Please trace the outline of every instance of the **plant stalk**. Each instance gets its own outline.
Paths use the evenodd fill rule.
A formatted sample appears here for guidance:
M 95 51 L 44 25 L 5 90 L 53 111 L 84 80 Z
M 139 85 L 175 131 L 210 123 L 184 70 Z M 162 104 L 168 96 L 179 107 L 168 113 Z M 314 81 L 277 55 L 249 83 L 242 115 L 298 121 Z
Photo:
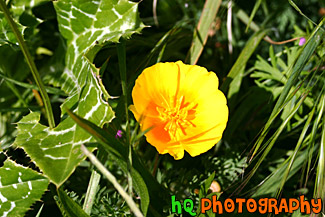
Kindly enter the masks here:
M 117 49 L 119 66 L 120 76 L 121 80 L 122 92 L 124 100 L 124 105 L 126 121 L 126 142 L 129 148 L 128 153 L 128 183 L 129 187 L 128 189 L 129 195 L 132 195 L 132 188 L 133 188 L 131 172 L 130 172 L 132 164 L 132 145 L 130 141 L 130 130 L 129 119 L 128 106 L 127 91 L 127 87 L 126 66 L 126 59 L 125 42 L 121 38 L 121 42 L 117 44 Z
M 101 175 L 94 170 L 93 170 L 91 175 L 87 191 L 85 199 L 83 206 L 83 210 L 88 214 L 90 215 L 92 207 L 94 203 L 95 198 L 98 188 L 99 183 L 100 181 Z
M 20 32 L 19 31 L 15 22 L 12 18 L 8 9 L 4 1 L 0 0 L 0 9 L 4 14 L 4 15 L 8 22 L 13 32 L 19 43 L 19 45 L 22 51 L 28 65 L 30 69 L 34 79 L 36 83 L 39 88 L 45 108 L 49 125 L 50 128 L 54 128 L 55 126 L 54 118 L 50 101 L 49 97 L 46 91 L 43 83 L 41 79 L 38 71 L 32 57 L 24 40 Z
M 113 174 L 111 174 L 97 158 L 90 152 L 88 150 L 84 145 L 81 145 L 81 149 L 83 152 L 96 167 L 113 185 L 120 195 L 124 198 L 126 202 L 129 206 L 131 210 L 135 215 L 137 217 L 143 217 L 143 215 L 139 209 L 136 204 L 133 200 L 131 196 L 130 196 L 125 192 L 123 188 L 117 181 Z

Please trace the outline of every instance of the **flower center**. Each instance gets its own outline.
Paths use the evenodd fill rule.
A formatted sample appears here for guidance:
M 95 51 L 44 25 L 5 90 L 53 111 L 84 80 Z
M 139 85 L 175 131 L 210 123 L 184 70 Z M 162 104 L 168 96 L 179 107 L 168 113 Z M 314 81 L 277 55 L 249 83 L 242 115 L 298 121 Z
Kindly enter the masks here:
M 184 104 L 184 97 L 182 96 L 176 102 L 174 107 L 170 107 L 164 108 L 160 107 L 156 107 L 157 110 L 160 118 L 165 125 L 164 130 L 166 130 L 173 141 L 175 141 L 179 139 L 180 134 L 186 135 L 186 128 L 191 125 L 196 126 L 190 121 L 195 118 L 194 117 L 195 110 L 194 109 L 189 107 L 188 104 Z

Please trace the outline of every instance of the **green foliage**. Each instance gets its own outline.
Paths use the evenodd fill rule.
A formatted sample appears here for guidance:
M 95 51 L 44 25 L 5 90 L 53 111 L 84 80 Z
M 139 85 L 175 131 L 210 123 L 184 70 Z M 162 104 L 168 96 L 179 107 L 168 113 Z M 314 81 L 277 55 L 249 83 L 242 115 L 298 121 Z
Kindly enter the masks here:
M 50 82 L 62 87 L 62 89 L 71 95 L 79 95 L 89 76 L 99 75 L 97 70 L 88 62 L 87 58 L 91 61 L 105 42 L 118 42 L 121 37 L 128 38 L 134 33 L 139 32 L 144 26 L 139 19 L 137 12 L 138 4 L 129 2 L 126 0 L 117 2 L 111 1 L 96 3 L 98 2 L 68 1 L 60 1 L 55 4 L 56 11 L 58 19 L 60 31 L 63 37 L 67 39 L 66 63 L 66 67 L 59 81 L 55 80 Z M 99 86 L 93 80 L 92 86 Z M 78 99 L 74 97 L 74 101 L 68 103 L 75 103 Z
M 107 216 L 111 215 L 118 216 L 122 216 L 131 217 L 132 215 L 129 210 L 129 209 L 124 200 L 122 200 L 120 194 L 119 194 L 115 192 L 108 192 L 107 189 L 103 188 L 98 194 L 97 198 L 96 198 L 94 207 L 92 211 L 92 216 Z
M 14 139 L 16 134 L 15 126 L 11 124 L 19 121 L 21 117 L 17 114 L 11 115 L 6 114 L 6 112 L 11 111 L 13 107 L 17 109 L 22 108 L 26 108 L 22 111 L 27 111 L 30 100 L 28 96 L 31 92 L 31 90 L 24 90 L 18 89 L 15 85 L 8 81 L 4 81 L 0 87 L 1 97 L 0 108 L 0 125 L 1 149 L 5 149 L 9 147 Z M 6 77 L 11 78 L 19 82 L 25 79 L 28 75 L 28 69 L 27 65 L 23 60 L 23 55 L 17 49 L 7 44 L 0 47 L 0 59 L 3 61 L 0 61 L 0 75 Z M 35 109 L 35 105 L 34 108 L 30 108 L 33 110 Z
M 200 20 L 197 26 L 196 31 L 194 31 L 193 42 L 190 49 L 190 64 L 196 64 L 203 50 L 203 49 L 208 37 L 208 32 L 211 28 L 213 22 L 219 9 L 221 2 L 220 0 L 217 1 L 209 0 L 205 3 L 201 16 Z
M 200 202 L 201 198 L 207 198 L 211 199 L 213 195 L 217 195 L 217 198 L 218 200 L 221 194 L 220 192 L 214 193 L 215 192 L 208 194 L 211 185 L 214 179 L 215 175 L 215 173 L 212 173 L 205 181 L 201 186 L 199 193 L 199 200 Z M 208 215 L 209 217 L 214 216 L 214 214 L 211 209 L 205 214 L 207 215 L 202 214 L 200 210 L 201 208 L 199 204 L 196 214 L 198 215 L 196 216 L 204 216 Z
M 288 95 L 290 89 L 297 86 L 297 81 L 300 74 L 303 68 L 309 60 L 310 57 L 315 50 L 317 46 L 320 42 L 320 39 L 324 33 L 322 27 L 324 20 L 314 30 L 314 31 L 309 39 L 306 44 L 287 70 L 285 74 L 289 76 L 288 80 L 285 85 L 273 110 L 271 115 L 255 145 L 253 156 L 259 149 L 268 131 L 270 126 L 276 117 L 282 109 L 286 106 L 290 106 L 290 111 L 286 113 L 284 120 L 279 128 L 268 141 L 266 144 L 265 150 L 260 158 L 258 159 L 257 166 L 263 161 L 265 157 L 271 149 L 277 139 L 283 130 L 286 125 L 297 111 L 300 106 L 302 102 L 304 102 L 307 95 L 310 87 L 308 87 L 303 93 L 300 100 L 297 100 L 294 105 L 286 104 L 292 99 Z M 296 89 L 296 91 L 291 91 L 291 97 L 298 93 Z
M 76 167 L 84 157 L 80 149 L 80 144 L 91 141 L 88 135 L 82 135 L 80 127 L 79 129 L 67 119 L 65 121 L 61 122 L 59 126 L 52 130 L 45 126 L 38 123 L 40 118 L 40 114 L 36 112 L 33 112 L 21 119 L 18 123 L 18 134 L 14 144 L 19 147 L 22 147 L 25 151 L 41 170 L 44 174 L 47 177 L 55 184 L 59 186 L 69 177 Z
M 4 15 L 0 12 L 0 37 L 1 37 L 0 41 L 0 45 L 3 45 L 8 43 L 15 44 L 17 43 L 17 40 L 14 34 L 10 29 L 10 27 L 6 19 L 4 19 Z M 19 25 L 19 30 L 20 30 L 22 34 L 24 29 L 22 25 Z
M 59 27 L 62 34 L 67 40 L 67 44 L 66 67 L 58 83 L 52 82 L 59 85 L 69 96 L 64 105 L 74 108 L 75 112 L 84 117 L 101 126 L 110 121 L 113 117 L 113 112 L 106 102 L 102 99 L 102 95 L 107 95 L 107 93 L 98 79 L 99 74 L 99 70 L 92 65 L 87 58 L 93 59 L 96 52 L 90 50 L 97 44 L 101 45 L 106 42 L 118 42 L 120 37 L 128 38 L 132 34 L 139 31 L 144 27 L 139 20 L 137 13 L 137 4 L 124 1 L 118 3 L 110 2 L 101 2 L 101 4 L 65 1 L 61 1 L 55 4 L 56 11 L 58 15 Z M 40 119 L 40 113 L 31 113 L 18 121 L 18 134 L 14 145 L 23 148 L 31 158 L 42 171 L 46 177 L 58 186 L 62 185 L 71 174 L 75 168 L 84 158 L 80 150 L 80 144 L 93 141 L 90 135 L 79 132 L 80 128 L 72 121 L 70 117 L 65 118 L 54 130 L 38 123 Z M 22 2 L 14 7 L 14 14 L 21 14 L 24 10 L 26 5 Z M 111 16 L 108 20 L 107 14 Z M 30 4 L 28 8 L 34 6 Z
M 73 199 L 68 196 L 66 192 L 64 192 L 60 187 L 58 191 L 58 196 L 57 201 L 59 208 L 60 208 L 63 215 L 63 216 L 70 217 L 87 217 L 88 215 L 82 209 Z
M 83 119 L 68 110 L 69 115 L 73 118 L 75 122 L 93 136 L 103 147 L 119 164 L 119 166 L 123 169 L 126 174 L 129 168 L 130 169 L 130 173 L 134 182 L 134 186 L 136 190 L 139 194 L 141 199 L 141 204 L 142 210 L 145 214 L 147 211 L 150 199 L 149 198 L 149 192 L 150 192 L 152 204 L 153 203 L 155 207 L 159 201 L 164 201 L 166 194 L 165 189 L 158 185 L 157 181 L 153 179 L 153 178 L 144 167 L 142 163 L 138 157 L 132 153 L 132 167 L 128 168 L 127 164 L 128 160 L 128 148 L 124 145 L 116 140 L 115 138 L 85 119 Z M 159 192 L 159 195 L 156 194 Z
M 211 1 L 177 0 L 149 1 L 107 0 L 95 1 L 73 0 L 43 1 L 13 0 L 0 2 L 7 5 L 8 13 L 19 30 L 13 30 L 4 10 L 0 11 L 0 146 L 0 166 L 0 215 L 5 216 L 44 216 L 51 214 L 59 216 L 134 216 L 133 212 L 125 198 L 133 199 L 144 216 L 177 216 L 171 213 L 170 195 L 176 195 L 177 200 L 192 199 L 197 216 L 214 216 L 211 210 L 205 215 L 200 214 L 199 199 L 216 195 L 220 200 L 237 197 L 296 197 L 303 193 L 308 198 L 319 197 L 324 198 L 325 127 L 324 110 L 325 99 L 324 58 L 325 53 L 323 3 L 318 0 L 306 2 L 277 0 L 231 1 L 232 10 L 228 9 L 229 1 Z M 194 158 L 187 155 L 180 161 L 174 161 L 170 156 L 157 154 L 156 150 L 148 144 L 128 108 L 131 103 L 131 91 L 137 77 L 144 68 L 157 62 L 178 61 L 188 61 L 192 64 L 197 63 L 218 75 L 220 88 L 227 97 L 230 114 L 228 125 L 220 142 L 208 152 Z M 99 163 L 116 178 L 111 182 L 97 170 Z M 96 155 L 97 163 L 87 160 L 82 150 L 84 146 Z M 116 190 L 116 183 L 130 193 L 126 196 Z M 233 53 L 228 52 L 229 34 L 232 35 Z M 211 183 L 221 185 L 217 192 L 211 192 Z M 89 176 L 95 173 L 99 176 L 93 184 Z M 260 216 L 259 213 L 244 213 L 243 216 Z M 95 203 L 85 210 L 90 199 Z M 23 40 L 15 37 L 21 33 L 25 46 L 21 45 Z M 296 211 L 292 216 L 306 216 Z M 302 37 L 307 41 L 303 44 L 299 42 Z M 53 112 L 47 109 L 49 105 L 53 108 Z M 273 41 L 282 41 L 293 39 L 284 43 Z M 228 216 L 239 216 L 236 212 Z M 228 32 L 230 23 L 233 31 Z
M 43 175 L 36 172 L 29 168 L 24 167 L 20 165 L 9 159 L 7 159 L 4 164 L 0 169 L 0 202 L 1 200 L 0 214 L 3 216 L 23 216 L 24 214 L 35 201 L 39 200 L 48 187 L 49 181 Z
M 103 94 L 102 90 L 96 76 L 99 71 L 85 58 L 85 54 L 96 44 L 101 44 L 107 41 L 116 41 L 121 37 L 128 37 L 140 28 L 136 15 L 137 4 L 131 4 L 125 1 L 118 4 L 104 4 L 69 2 L 60 1 L 55 5 L 58 16 L 59 26 L 61 33 L 67 40 L 67 45 L 66 66 L 59 83 L 61 87 L 69 96 L 64 105 L 75 108 L 75 112 L 84 117 L 101 126 L 110 121 L 113 117 L 113 112 L 106 102 L 101 98 Z M 92 141 L 90 136 L 79 132 L 80 129 L 69 117 L 63 121 L 53 130 L 45 127 L 37 123 L 39 119 L 36 114 L 31 114 L 21 120 L 18 124 L 19 133 L 15 143 L 15 145 L 23 148 L 52 182 L 59 186 L 69 177 L 79 163 L 83 158 L 80 151 L 80 144 Z M 31 142 L 25 140 L 31 137 L 30 134 L 39 138 Z M 113 14 L 111 19 L 105 19 L 105 13 Z M 79 22 L 84 23 L 82 29 Z M 53 170 L 53 165 L 56 165 L 56 170 Z M 120 18 L 116 21 L 115 22 L 115 18 Z M 91 58 L 90 54 L 87 58 Z
M 245 47 L 238 58 L 236 62 L 231 69 L 228 75 L 227 76 L 227 80 L 224 82 L 223 83 L 221 87 L 222 90 L 225 91 L 229 88 L 228 87 L 235 77 L 239 76 L 238 75 L 245 66 L 250 57 L 253 53 L 255 49 L 258 45 L 259 43 L 265 35 L 266 33 L 266 31 L 263 31 L 255 33 L 247 43 Z

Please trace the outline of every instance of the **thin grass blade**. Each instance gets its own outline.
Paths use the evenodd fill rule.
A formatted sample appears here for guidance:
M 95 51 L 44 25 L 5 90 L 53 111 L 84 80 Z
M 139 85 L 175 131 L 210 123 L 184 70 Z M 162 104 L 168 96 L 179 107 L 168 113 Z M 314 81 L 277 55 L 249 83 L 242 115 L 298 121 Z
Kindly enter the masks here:
M 247 62 L 257 47 L 260 42 L 264 37 L 267 31 L 268 30 L 265 30 L 254 33 L 246 44 L 244 48 L 240 54 L 237 60 L 233 66 L 228 74 L 226 79 L 222 84 L 220 89 L 224 92 L 226 92 L 230 84 L 240 73 L 246 65 Z
M 114 175 L 108 171 L 94 155 L 90 152 L 87 149 L 83 144 L 81 147 L 81 149 L 84 153 L 97 168 L 113 185 L 115 188 L 124 199 L 129 206 L 131 210 L 135 215 L 137 217 L 142 217 L 144 216 L 138 208 L 136 204 L 133 200 L 131 196 L 130 196 L 125 192 L 123 188 L 118 182 Z
M 255 4 L 253 10 L 251 14 L 248 22 L 247 25 L 245 32 L 247 32 L 255 15 L 262 1 L 263 0 L 257 0 Z
M 86 213 L 90 215 L 91 214 L 91 210 L 95 200 L 95 198 L 98 188 L 101 176 L 96 170 L 93 170 L 91 175 L 87 190 L 84 203 L 83 205 L 83 209 Z
M 282 132 L 285 128 L 287 124 L 296 113 L 306 98 L 308 94 L 304 94 L 302 97 L 291 110 L 286 119 L 282 122 L 280 126 L 277 130 L 266 143 L 265 145 L 265 149 L 261 154 L 256 163 L 252 169 L 248 174 L 246 178 L 241 185 L 241 187 L 245 186 L 247 182 L 251 179 L 256 172 L 258 168 L 271 150 L 273 146 Z
M 316 49 L 324 35 L 324 31 L 322 27 L 325 21 L 324 17 L 319 24 L 314 30 L 310 37 L 304 46 L 301 52 L 297 57 L 293 64 L 289 68 L 286 74 L 290 74 L 290 76 L 282 91 L 280 96 L 271 114 L 269 119 L 266 124 L 260 136 L 255 144 L 255 148 L 251 158 L 253 158 L 257 152 L 265 138 L 266 134 L 274 119 L 274 117 L 279 111 L 288 96 L 289 92 L 296 84 L 298 78 L 301 72 L 309 60 L 313 53 Z
M 289 174 L 294 162 L 296 159 L 297 155 L 306 136 L 307 131 L 310 125 L 316 109 L 316 106 L 314 106 L 312 110 L 308 115 L 308 118 L 301 133 L 298 141 L 294 151 L 289 158 L 289 163 L 285 171 L 284 175 L 282 179 L 279 187 L 277 193 L 276 197 L 279 197 L 281 193 L 285 183 L 288 178 Z
M 318 165 L 317 170 L 315 187 L 314 196 L 317 198 L 325 198 L 325 118 L 323 115 L 322 120 L 323 124 L 322 128 L 322 132 L 320 144 L 319 154 Z M 321 104 L 324 110 L 325 104 L 325 97 L 323 96 L 322 102 Z
M 2 78 L 7 81 L 22 87 L 29 89 L 34 89 L 39 91 L 39 89 L 37 85 L 30 84 L 18 81 L 15 80 L 8 77 L 1 73 L 0 74 L 0 78 Z M 46 86 L 45 85 L 45 89 L 48 93 L 63 96 L 67 96 L 67 94 L 63 91 L 57 88 Z
M 190 64 L 195 65 L 197 62 L 203 50 L 203 49 L 208 37 L 208 33 L 209 29 L 215 18 L 221 4 L 221 0 L 206 0 L 205 3 L 199 22 L 196 29 L 194 33 L 192 44 L 189 51 L 190 59 Z

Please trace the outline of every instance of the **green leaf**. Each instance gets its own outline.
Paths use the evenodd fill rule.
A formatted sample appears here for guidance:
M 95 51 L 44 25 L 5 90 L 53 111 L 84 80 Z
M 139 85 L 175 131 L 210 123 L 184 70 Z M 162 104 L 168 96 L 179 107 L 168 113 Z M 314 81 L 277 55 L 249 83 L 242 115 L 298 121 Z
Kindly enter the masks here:
M 288 0 L 288 1 L 291 5 L 291 6 L 295 8 L 295 10 L 296 10 L 304 17 L 309 21 L 315 25 L 315 26 L 318 25 L 314 22 L 302 12 L 299 8 L 292 0 Z
M 221 4 L 221 0 L 206 0 L 205 3 L 199 22 L 196 29 L 195 29 L 192 43 L 189 53 L 190 51 L 190 64 L 196 64 L 203 50 L 203 49 L 208 37 L 208 32 L 215 18 Z
M 239 9 L 236 14 L 237 17 L 244 23 L 249 26 L 252 30 L 256 32 L 260 30 L 260 27 L 253 21 L 249 21 L 250 19 L 244 10 L 240 9 Z
M 96 170 L 92 170 L 91 176 L 90 179 L 85 197 L 85 199 L 83 205 L 83 211 L 84 209 L 85 213 L 90 214 L 94 203 L 96 198 L 96 194 L 98 190 L 99 183 L 101 178 L 101 176 Z
M 255 4 L 253 10 L 251 14 L 248 22 L 246 28 L 245 32 L 247 32 L 249 27 L 250 27 L 251 23 L 252 22 L 255 15 L 262 1 L 263 0 L 257 0 Z
M 316 182 L 315 183 L 314 196 L 318 198 L 324 198 L 325 196 L 325 151 L 325 120 L 324 115 L 322 119 L 323 124 L 322 129 L 321 138 L 319 150 L 319 156 L 317 168 Z M 325 95 L 323 95 L 321 103 L 322 107 L 322 109 L 321 113 L 325 112 L 324 111 L 325 103 Z
M 59 199 L 57 202 L 60 209 L 64 216 L 73 217 L 89 217 L 89 215 L 85 213 L 81 207 L 66 194 L 67 193 L 60 188 L 57 190 Z
M 251 74 L 251 77 L 265 79 L 265 80 L 272 79 L 282 84 L 285 84 L 287 80 L 286 76 L 282 74 L 280 70 L 277 68 L 275 68 L 271 65 L 265 60 L 260 56 L 259 55 L 257 56 L 258 60 L 255 64 L 255 68 L 261 72 L 257 71 Z M 287 68 L 288 68 L 286 64 L 285 66 Z
M 85 158 L 80 150 L 80 145 L 84 143 L 94 141 L 90 135 L 83 133 L 81 128 L 75 124 L 73 120 L 69 117 L 61 122 L 56 128 L 52 129 L 38 123 L 40 118 L 40 113 L 33 112 L 22 118 L 22 120 L 18 122 L 18 135 L 15 141 L 14 145 L 23 148 L 25 151 L 48 178 L 54 183 L 59 186 L 71 175 L 77 165 Z M 81 96 L 85 100 L 80 102 L 76 112 L 93 122 L 101 126 L 113 117 L 113 113 L 108 106 L 101 106 L 100 103 L 101 99 L 98 99 L 99 90 L 87 84 Z M 94 109 L 86 103 L 92 101 L 88 99 L 90 98 L 94 101 L 99 100 Z M 90 77 L 91 80 L 94 77 Z
M 237 100 L 238 93 L 240 89 L 243 77 L 244 77 L 244 67 L 242 67 L 239 72 L 234 78 L 234 80 L 230 83 L 228 92 L 227 96 L 229 109 L 230 108 L 235 108 L 235 104 Z
M 12 46 L 7 45 L 3 45 L 1 46 L 0 47 L 0 70 L 3 74 L 12 79 L 20 81 L 24 80 L 29 74 L 29 70 L 28 66 L 24 60 L 24 57 L 20 50 L 14 48 L 17 48 Z
M 245 68 L 247 62 L 257 47 L 260 42 L 264 37 L 267 31 L 268 30 L 262 30 L 264 31 L 259 31 L 254 34 L 249 40 L 240 54 L 237 60 L 233 66 L 228 74 L 226 79 L 222 84 L 220 89 L 224 92 L 227 90 L 230 84 L 235 78 L 236 76 L 240 75 L 240 74 L 243 69 L 241 68 Z
M 26 0 L 12 0 L 10 1 L 11 7 L 12 8 L 10 8 L 13 13 L 13 15 L 17 17 L 23 15 L 21 14 L 27 13 L 32 16 L 33 16 L 32 12 L 32 8 L 42 3 L 47 2 L 49 1 L 45 0 L 32 0 L 34 1 Z M 37 19 L 39 19 L 38 17 Z M 36 17 L 35 18 L 36 20 Z
M 15 49 L 15 46 L 11 46 L 7 44 L 0 46 L 0 78 L 7 78 L 5 82 L 6 85 L 0 85 L 0 92 L 2 93 L 0 97 L 0 101 L 5 102 L 5 108 L 14 107 L 15 102 L 9 104 L 11 96 L 12 98 L 14 94 L 16 99 L 18 98 L 21 106 L 28 107 L 28 103 L 26 99 L 24 99 L 23 94 L 14 84 L 12 80 L 19 82 L 24 79 L 28 76 L 29 72 L 28 66 L 24 60 L 24 58 L 20 50 Z
M 212 182 L 213 182 L 213 181 L 215 177 L 215 172 L 214 172 L 205 180 L 204 185 L 204 194 L 207 194 Z
M 302 50 L 292 63 L 292 64 L 287 71 L 287 75 L 290 75 L 288 81 L 284 87 L 284 89 L 280 96 L 279 100 L 277 102 L 276 106 L 275 106 L 271 116 L 273 116 L 277 111 L 286 98 L 291 88 L 296 82 L 301 72 L 309 60 L 311 56 L 314 52 L 323 37 L 325 31 L 324 31 L 322 27 L 325 21 L 325 17 L 319 24 L 314 30 L 311 36 L 308 40 L 304 46 Z
M 292 87 L 295 87 L 296 83 L 301 72 L 307 63 L 317 47 L 323 37 L 325 31 L 324 31 L 322 27 L 325 21 L 324 17 L 319 24 L 314 30 L 310 37 L 299 54 L 286 71 L 286 73 L 289 77 L 285 85 L 275 106 L 274 107 L 269 119 L 266 124 L 261 134 L 258 138 L 254 145 L 254 151 L 252 157 L 256 154 L 265 138 L 268 131 L 272 123 L 276 116 L 280 111 L 286 100 Z
M 271 175 L 264 179 L 261 183 L 262 183 L 252 197 L 256 197 L 265 196 L 270 194 L 273 198 L 274 197 L 281 184 L 283 177 L 285 177 L 287 168 L 288 170 L 289 164 L 289 157 L 286 161 L 279 166 L 277 168 Z M 308 150 L 304 150 L 304 151 L 299 152 L 294 161 L 290 169 L 290 173 L 288 173 L 286 178 L 289 179 L 295 174 L 300 171 L 301 168 L 305 162 L 306 158 L 308 154 Z
M 87 1 L 66 1 L 62 0 L 54 3 L 58 18 L 59 28 L 62 34 L 67 40 L 66 66 L 61 77 L 58 80 L 52 79 L 51 83 L 61 87 L 69 96 L 62 106 L 66 106 L 73 109 L 75 113 L 100 127 L 104 124 L 112 120 L 114 114 L 110 106 L 102 98 L 103 93 L 99 76 L 99 70 L 90 62 L 104 42 L 118 42 L 120 37 L 128 38 L 132 34 L 141 30 L 144 26 L 139 20 L 137 9 L 137 4 L 123 0 L 118 2 L 112 1 L 91 2 Z M 84 158 L 80 150 L 80 144 L 94 141 L 91 135 L 83 133 L 80 127 L 69 117 L 64 120 L 54 129 L 50 129 L 38 123 L 40 114 L 32 113 L 24 118 L 18 123 L 19 133 L 15 141 L 15 145 L 22 147 L 35 163 L 52 182 L 59 186 L 71 175 L 75 168 Z M 62 117 L 66 113 L 62 108 Z M 95 49 L 91 50 L 97 43 L 98 45 Z M 89 52 L 86 58 L 86 52 Z
M 124 0 L 118 1 L 108 0 L 96 2 L 94 1 L 83 1 L 79 0 L 75 1 L 63 0 L 54 3 L 58 18 L 60 32 L 67 41 L 66 67 L 60 79 L 51 81 L 55 86 L 61 86 L 64 91 L 68 93 L 80 92 L 80 89 L 85 85 L 86 78 L 91 70 L 91 66 L 86 59 L 85 55 L 87 54 L 87 58 L 91 61 L 105 42 L 118 42 L 121 37 L 128 38 L 134 33 L 138 33 L 144 26 L 140 21 L 137 11 L 138 4 Z M 91 73 L 99 74 L 96 70 Z
M 11 29 L 9 24 L 5 18 L 2 12 L 0 10 L 0 45 L 9 44 L 13 44 L 18 45 L 18 42 L 12 30 Z M 25 28 L 21 24 L 17 23 L 18 28 L 22 35 Z
M 0 199 L 1 203 L 0 208 L 0 215 L 10 217 L 23 216 L 24 214 L 35 201 L 39 200 L 47 188 L 49 181 L 45 177 L 29 168 L 24 167 L 15 163 L 13 160 L 7 159 L 4 163 L 3 167 L 0 168 Z
M 217 201 L 222 193 L 218 192 L 213 192 L 209 194 L 208 195 L 208 190 L 209 190 L 212 183 L 215 177 L 215 172 L 214 172 L 203 182 L 205 183 L 201 185 L 199 195 L 199 201 L 203 198 L 207 198 L 211 200 L 212 200 L 212 196 L 216 195 Z M 201 204 L 200 202 L 196 211 L 197 216 L 201 217 L 208 216 L 215 216 L 215 215 L 212 211 L 212 209 L 209 210 L 205 213 L 207 214 L 202 214 L 201 211 Z
M 278 54 L 286 54 L 287 64 L 282 60 L 280 56 L 272 54 L 273 50 L 274 49 L 270 49 L 270 57 L 271 63 L 265 60 L 259 55 L 257 57 L 258 59 L 255 64 L 255 69 L 258 71 L 254 71 L 251 75 L 251 77 L 256 78 L 255 81 L 256 84 L 267 91 L 272 92 L 274 99 L 278 98 L 288 80 L 290 70 L 290 65 L 292 65 L 299 54 L 300 49 L 297 47 L 291 47 L 283 51 Z M 310 107 L 314 104 L 313 100 L 309 97 L 307 97 L 304 103 L 309 107 Z M 283 112 L 282 112 L 281 116 L 282 120 L 290 110 L 290 107 L 285 107 Z M 298 90 L 297 93 L 302 94 L 302 90 Z M 291 88 L 293 91 L 294 87 Z
M 43 203 L 39 210 L 36 216 L 34 217 L 40 217 L 42 210 L 44 206 L 44 205 Z
M 127 164 L 128 158 L 128 148 L 116 140 L 114 137 L 112 139 L 111 137 L 107 138 L 109 134 L 96 126 L 81 118 L 77 116 L 68 110 L 67 110 L 69 115 L 82 127 L 98 140 L 97 141 L 101 143 L 106 150 L 107 151 L 112 154 L 112 155 L 121 167 L 127 174 L 128 168 Z M 150 200 L 149 198 L 149 194 L 147 186 L 143 179 L 144 179 L 141 174 L 140 171 L 145 175 L 147 171 L 139 161 L 139 160 L 135 155 L 133 161 L 133 167 L 131 167 L 131 175 L 134 182 L 134 186 L 136 190 L 139 194 L 141 199 L 141 208 L 143 213 L 146 214 Z M 132 168 L 135 167 L 136 169 Z
M 4 1 L 0 0 L 0 7 L 4 14 L 4 15 L 8 22 L 19 44 L 21 50 L 30 69 L 34 79 L 40 90 L 41 99 L 44 106 L 45 111 L 48 121 L 50 127 L 53 128 L 55 125 L 53 113 L 51 103 L 48 95 L 46 91 L 45 90 L 44 85 L 41 79 L 39 74 L 35 63 L 27 45 L 24 40 L 22 35 L 18 29 L 16 23 L 11 16 L 11 15 Z
M 24 35 L 24 31 L 26 30 L 26 26 L 31 27 L 36 27 L 41 21 L 40 19 L 35 17 L 32 12 L 32 8 L 37 5 L 38 5 L 42 2 L 48 2 L 45 0 L 32 0 L 34 1 L 26 0 L 12 0 L 7 4 L 11 4 L 7 7 L 9 8 L 13 18 L 15 20 L 21 35 Z M 14 44 L 19 44 L 7 21 L 4 17 L 2 12 L 0 10 L 0 45 L 7 44 L 7 43 Z

